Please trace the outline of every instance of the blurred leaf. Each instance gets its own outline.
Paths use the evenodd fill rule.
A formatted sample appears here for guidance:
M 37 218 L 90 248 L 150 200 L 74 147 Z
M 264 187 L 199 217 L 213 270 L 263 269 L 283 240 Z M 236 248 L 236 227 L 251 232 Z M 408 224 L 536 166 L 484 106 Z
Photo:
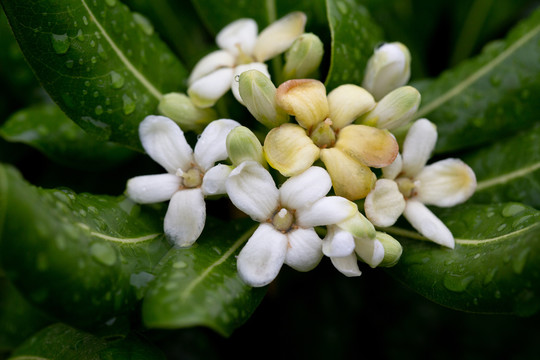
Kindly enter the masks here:
M 422 238 L 414 232 L 389 227 L 388 232 L 397 237 L 402 243 L 404 249 L 399 264 L 388 270 L 391 274 L 417 292 L 437 303 L 455 309 L 469 312 L 515 314 L 528 317 L 540 310 L 540 273 L 539 269 L 540 257 L 540 212 L 519 203 L 508 203 L 491 205 L 465 205 L 436 212 L 456 237 L 456 246 L 454 250 L 442 247 L 428 241 L 418 241 Z
M 342 84 L 355 84 L 360 85 L 363 79 L 366 65 L 377 44 L 382 41 L 382 33 L 379 27 L 374 23 L 365 7 L 353 0 L 327 0 L 327 7 L 328 17 L 332 38 L 331 61 L 328 75 L 326 79 L 326 87 L 330 90 Z
M 159 214 L 148 212 L 124 197 L 99 196 L 88 194 L 76 194 L 68 190 L 45 190 L 29 186 L 13 168 L 0 165 L 0 260 L 7 276 L 28 300 L 41 309 L 69 323 L 85 326 L 105 321 L 116 315 L 129 312 L 143 296 L 147 283 L 153 278 L 152 270 L 170 247 L 162 234 L 162 223 Z
M 164 355 L 157 349 L 151 345 L 135 337 L 131 337 L 123 340 L 112 342 L 108 342 L 91 334 L 76 329 L 63 324 L 54 324 L 41 331 L 29 339 L 15 351 L 10 359 L 51 359 L 76 360 L 165 360 Z
M 443 74 L 428 86 L 422 94 L 422 105 L 417 114 L 417 118 L 426 117 L 438 125 L 439 138 L 436 149 L 438 153 L 465 148 L 489 142 L 530 127 L 538 121 L 538 103 L 540 99 L 540 48 L 537 44 L 540 40 L 540 8 L 528 19 L 515 28 L 504 41 L 493 42 L 485 48 L 482 54 Z
M 0 127 L 0 135 L 9 141 L 25 143 L 36 148 L 53 160 L 61 164 L 77 169 L 96 171 L 112 167 L 119 164 L 133 156 L 134 152 L 128 149 L 112 143 L 99 141 L 85 132 L 68 118 L 55 104 L 41 104 L 22 110 L 12 115 L 4 125 Z
M 71 0 L 37 2 L 28 0 L 19 1 L 5 0 L 3 5 L 16 37 L 26 58 L 47 91 L 66 113 L 71 118 L 83 128 L 105 140 L 109 140 L 140 148 L 137 129 L 140 121 L 147 115 L 155 113 L 158 101 L 164 92 L 183 90 L 186 71 L 166 46 L 153 31 L 152 26 L 140 16 L 134 16 L 126 6 L 114 0 L 103 1 Z
M 531 130 L 524 133 L 520 133 L 511 138 L 504 140 L 465 156 L 463 160 L 469 164 L 475 172 L 478 182 L 477 189 L 471 201 L 485 203 L 492 203 L 512 201 L 518 201 L 536 208 L 540 208 L 540 124 Z
M 205 231 L 194 246 L 186 249 L 172 248 L 160 265 L 156 278 L 149 288 L 143 303 L 143 320 L 146 326 L 153 328 L 179 328 L 199 325 L 208 326 L 225 336 L 229 335 L 249 318 L 264 296 L 265 288 L 252 288 L 241 281 L 237 274 L 236 259 L 241 247 L 254 232 L 253 221 L 223 223 L 211 222 L 207 220 Z

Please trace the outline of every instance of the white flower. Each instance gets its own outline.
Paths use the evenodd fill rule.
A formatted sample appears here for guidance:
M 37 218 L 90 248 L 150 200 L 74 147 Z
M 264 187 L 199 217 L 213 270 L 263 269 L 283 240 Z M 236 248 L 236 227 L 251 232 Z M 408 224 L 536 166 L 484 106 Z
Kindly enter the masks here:
M 226 182 L 227 193 L 235 206 L 260 224 L 240 253 L 237 260 L 238 272 L 243 281 L 252 286 L 257 287 L 267 285 L 276 277 L 284 263 L 299 271 L 309 271 L 319 263 L 322 257 L 322 241 L 312 227 L 339 223 L 359 212 L 356 205 L 344 198 L 335 196 L 325 197 L 331 187 L 331 181 L 327 172 L 321 167 L 311 167 L 299 175 L 290 178 L 278 189 L 268 171 L 258 163 L 253 161 L 245 161 L 233 170 Z
M 136 202 L 144 204 L 171 200 L 164 221 L 164 232 L 174 244 L 183 247 L 192 245 L 200 235 L 204 227 L 206 215 L 204 196 L 225 193 L 225 181 L 230 172 L 226 166 L 222 165 L 214 166 L 215 162 L 227 159 L 226 142 L 227 134 L 235 127 L 241 125 L 234 120 L 223 119 L 214 121 L 208 125 L 201 135 L 193 151 L 187 142 L 182 131 L 175 122 L 165 116 L 147 116 L 141 123 L 139 127 L 139 135 L 143 147 L 151 158 L 165 168 L 167 174 L 140 176 L 130 179 L 127 184 L 127 195 Z
M 238 84 L 235 77 L 245 71 L 255 69 L 270 77 L 265 61 L 282 53 L 288 49 L 297 37 L 303 33 L 306 20 L 305 14 L 300 12 L 293 12 L 268 26 L 258 35 L 257 23 L 252 19 L 240 19 L 228 25 L 219 32 L 216 38 L 216 42 L 220 49 L 205 56 L 195 66 L 188 80 L 189 85 L 188 94 L 195 105 L 202 108 L 211 106 L 232 87 L 233 93 L 237 100 L 243 103 L 238 90 Z
M 383 169 L 383 178 L 378 180 L 374 188 L 366 198 L 365 203 L 366 216 L 375 226 L 386 227 L 393 225 L 398 218 L 402 214 L 417 231 L 430 240 L 450 248 L 454 248 L 454 238 L 450 231 L 425 205 L 433 205 L 441 207 L 450 207 L 465 201 L 474 193 L 476 186 L 476 177 L 471 168 L 459 159 L 445 159 L 426 166 L 427 161 L 435 145 L 437 137 L 437 132 L 434 124 L 425 119 L 420 119 L 412 125 L 404 141 L 402 155 L 398 155 L 394 163 Z

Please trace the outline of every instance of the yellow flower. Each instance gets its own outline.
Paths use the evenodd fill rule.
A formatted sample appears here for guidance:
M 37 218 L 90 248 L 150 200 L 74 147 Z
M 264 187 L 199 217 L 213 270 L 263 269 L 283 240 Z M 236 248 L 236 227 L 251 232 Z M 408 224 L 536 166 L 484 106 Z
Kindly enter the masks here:
M 273 129 L 268 133 L 264 145 L 265 156 L 269 164 L 286 176 L 294 176 L 309 168 L 317 159 L 321 159 L 329 172 L 336 195 L 342 196 L 352 200 L 364 198 L 372 188 L 377 178 L 369 167 L 380 168 L 391 164 L 398 153 L 398 143 L 389 131 L 363 125 L 352 124 L 354 120 L 374 107 L 375 102 L 371 94 L 359 86 L 349 84 L 338 87 L 326 95 L 326 88 L 320 81 L 308 79 L 286 81 L 277 89 L 276 100 L 278 105 L 291 115 L 295 116 L 299 125 L 287 123 Z

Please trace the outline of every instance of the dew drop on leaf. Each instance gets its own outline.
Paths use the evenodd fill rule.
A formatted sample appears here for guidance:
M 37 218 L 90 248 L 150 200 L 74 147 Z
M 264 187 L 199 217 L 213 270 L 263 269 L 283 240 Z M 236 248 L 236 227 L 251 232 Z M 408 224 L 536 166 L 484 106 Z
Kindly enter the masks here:
M 99 106 L 96 106 L 95 111 L 96 115 L 101 115 L 103 113 L 103 109 L 101 105 L 97 105 Z
M 116 261 L 116 254 L 114 249 L 109 245 L 105 243 L 93 243 L 90 248 L 90 252 L 93 258 L 97 261 L 103 264 L 108 266 L 112 266 Z
M 490 283 L 493 279 L 498 269 L 499 268 L 493 267 L 487 273 L 483 281 L 483 284 L 486 285 Z
M 113 87 L 113 88 L 118 89 L 122 88 L 124 84 L 124 77 L 120 74 L 114 71 L 112 71 L 110 72 L 111 78 L 111 83 Z
M 84 41 L 85 39 L 84 35 L 81 29 L 79 29 L 76 36 L 79 41 Z
M 502 211 L 502 215 L 505 217 L 511 217 L 516 215 L 525 210 L 525 208 L 523 205 L 519 204 L 509 204 L 505 206 Z
M 146 35 L 152 35 L 154 31 L 154 28 L 152 24 L 147 18 L 142 15 L 138 13 L 133 13 L 133 18 L 135 22 L 142 30 Z
M 68 60 L 65 62 L 65 66 L 69 69 L 73 68 L 74 62 L 73 60 Z
M 443 283 L 446 288 L 451 291 L 458 292 L 464 292 L 467 287 L 474 279 L 474 276 L 471 275 L 467 276 L 451 274 L 447 274 L 444 278 Z
M 116 0 L 106 0 L 106 4 L 111 7 L 114 7 L 116 4 Z
M 85 16 L 84 15 L 82 19 L 84 24 L 87 25 L 88 25 L 89 22 L 88 21 L 87 17 Z
M 129 115 L 130 114 L 134 111 L 136 107 L 136 103 L 126 94 L 124 94 L 122 98 L 123 102 L 123 111 L 125 115 Z
M 531 249 L 527 248 L 526 248 L 519 253 L 517 257 L 515 257 L 513 261 L 512 266 L 513 269 L 516 274 L 521 274 L 526 263 L 527 256 Z
M 54 51 L 58 54 L 65 54 L 68 50 L 70 46 L 71 42 L 67 34 L 51 34 L 51 40 L 53 47 Z
M 97 50 L 98 54 L 103 60 L 107 60 L 108 58 L 107 54 L 104 49 L 102 45 L 100 44 L 98 44 L 98 46 Z

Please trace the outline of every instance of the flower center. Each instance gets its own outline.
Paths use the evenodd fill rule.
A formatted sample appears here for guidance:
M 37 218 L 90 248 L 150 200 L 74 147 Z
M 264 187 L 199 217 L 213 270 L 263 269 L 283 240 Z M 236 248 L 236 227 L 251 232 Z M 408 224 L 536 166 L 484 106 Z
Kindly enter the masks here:
M 415 189 L 416 185 L 415 185 L 414 181 L 409 178 L 405 177 L 401 177 L 395 180 L 398 186 L 399 191 L 401 192 L 405 199 L 408 199 L 415 195 Z
M 255 60 L 253 57 L 245 53 L 242 49 L 240 44 L 236 44 L 236 47 L 238 51 L 238 55 L 236 57 L 236 66 L 241 65 L 248 64 L 254 62 Z
M 289 231 L 294 223 L 295 219 L 293 213 L 289 211 L 285 208 L 281 208 L 273 217 L 272 219 L 272 223 L 275 229 L 284 233 L 285 232 Z
M 202 183 L 203 173 L 197 168 L 193 167 L 188 170 L 184 172 L 178 168 L 177 172 L 177 176 L 181 177 L 182 179 L 182 183 L 185 188 L 194 188 L 199 187 Z
M 313 130 L 310 135 L 310 137 L 314 143 L 316 145 L 322 149 L 325 148 L 333 147 L 336 141 L 336 134 L 332 126 L 332 121 L 329 117 L 322 122 L 318 124 Z

